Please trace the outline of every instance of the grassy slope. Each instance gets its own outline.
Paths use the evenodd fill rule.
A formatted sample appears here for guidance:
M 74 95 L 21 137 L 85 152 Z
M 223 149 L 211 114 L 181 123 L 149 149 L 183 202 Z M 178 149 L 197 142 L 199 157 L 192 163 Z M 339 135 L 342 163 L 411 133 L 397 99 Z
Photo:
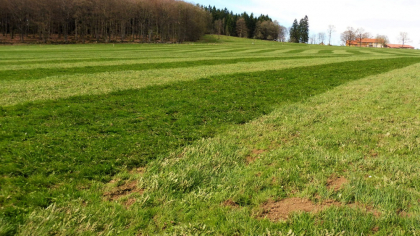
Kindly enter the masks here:
M 159 46 L 116 45 L 122 47 L 111 53 L 108 45 L 94 46 L 75 46 L 53 53 L 35 47 L 19 48 L 2 48 L 4 68 L 20 64 L 15 55 L 28 56 L 25 61 L 29 70 L 38 70 L 37 80 L 26 78 L 22 65 L 14 68 L 17 78 L 0 81 L 7 88 L 0 91 L 3 98 L 0 121 L 2 172 L 0 202 L 2 206 L 0 233 L 19 231 L 23 234 L 63 233 L 65 223 L 69 232 L 116 232 L 112 230 L 155 232 L 167 227 L 167 232 L 215 232 L 224 234 L 243 233 L 265 233 L 265 229 L 286 231 L 306 227 L 317 233 L 323 229 L 351 231 L 356 225 L 354 233 L 369 232 L 376 226 L 388 231 L 408 230 L 418 219 L 415 202 L 407 200 L 416 198 L 415 187 L 415 150 L 419 137 L 401 138 L 397 132 L 390 149 L 378 150 L 374 148 L 380 142 L 370 122 L 352 131 L 352 124 L 361 120 L 359 116 L 347 127 L 346 113 L 332 113 L 331 120 L 337 121 L 334 127 L 324 114 L 332 105 L 327 103 L 338 99 L 324 98 L 331 93 L 343 101 L 335 103 L 337 112 L 344 108 L 351 113 L 361 106 L 345 107 L 352 95 L 342 88 L 300 103 L 289 104 L 323 92 L 348 81 L 417 63 L 418 59 L 391 59 L 405 55 L 416 56 L 416 53 L 386 50 L 335 48 L 301 45 L 284 45 L 276 43 L 223 38 L 227 43 L 220 45 L 197 44 L 193 45 Z M 316 216 L 300 215 L 290 224 L 275 224 L 255 219 L 260 204 L 270 198 L 282 198 L 295 195 L 311 198 L 316 195 L 348 203 L 356 201 L 371 204 L 392 217 L 392 227 L 383 227 L 391 218 L 373 218 L 367 214 L 344 208 L 329 210 Z M 375 184 L 355 175 L 345 174 L 345 170 L 366 168 L 366 160 L 359 157 L 372 152 L 389 161 L 391 170 L 399 170 L 402 179 L 412 179 L 405 190 L 396 191 L 389 185 L 383 185 L 390 194 L 385 202 L 371 197 Z M 362 91 L 372 88 L 379 81 L 388 81 L 389 97 L 378 95 L 383 91 L 376 89 L 371 93 L 389 102 L 389 109 L 402 109 L 394 98 L 400 97 L 401 90 L 395 89 L 407 82 L 414 85 L 406 90 L 406 115 L 418 114 L 418 107 L 412 106 L 418 87 L 415 82 L 418 77 L 416 66 L 387 75 L 363 80 L 368 82 L 359 86 Z M 117 203 L 104 202 L 101 197 L 103 190 L 112 186 L 104 185 L 116 172 L 119 185 L 129 180 L 141 178 L 139 185 L 146 190 L 128 210 Z M 92 53 L 106 62 L 117 52 L 119 56 L 133 60 L 124 71 L 100 72 L 78 63 Z M 348 177 L 353 185 L 339 196 L 325 190 L 325 179 L 333 173 Z M 62 69 L 35 66 L 46 61 L 36 53 L 56 56 L 61 53 Z M 46 92 L 37 81 L 73 81 L 81 76 L 77 83 L 68 83 L 61 87 L 53 83 L 49 89 L 56 89 L 55 96 L 43 96 Z M 245 166 L 245 158 L 253 149 L 266 150 L 261 161 Z M 160 158 L 148 165 L 146 174 L 128 173 L 124 169 L 147 164 L 160 155 Z M 378 165 L 383 159 L 377 159 L 368 170 L 379 174 L 379 180 L 388 170 Z M 408 221 L 390 212 L 396 208 L 414 212 Z M 227 199 L 232 199 L 242 207 L 234 210 L 219 205 Z M 318 226 L 317 221 L 327 221 L 341 215 L 341 224 Z M 194 63 L 172 62 L 160 59 L 169 56 L 178 57 L 180 61 L 196 59 Z M 236 128 L 231 124 L 241 124 L 274 110 L 273 114 Z M 369 121 L 383 113 L 364 107 L 359 112 L 371 112 Z M 412 135 L 418 127 L 418 119 L 405 127 Z M 91 73 L 90 86 L 82 92 L 76 92 L 86 85 L 86 73 Z M 204 137 L 211 137 L 217 134 L 217 138 L 207 139 L 176 150 L 180 147 Z M 391 163 L 396 157 L 408 160 L 409 165 Z M 142 69 L 146 62 L 147 71 L 133 72 L 133 65 L 143 65 L 135 70 Z M 405 116 L 392 119 L 397 124 L 407 123 Z M 316 113 L 313 102 L 326 105 Z M 241 59 L 253 53 L 259 59 Z M 213 65 L 218 61 L 234 63 L 226 65 Z M 182 79 L 174 78 L 173 72 L 183 74 Z M 110 93 L 125 88 L 139 88 L 132 90 Z M 17 105 L 26 101 L 38 101 L 32 104 Z M 165 64 L 150 62 L 153 57 Z M 279 180 L 274 184 L 269 181 L 273 176 Z M 285 124 L 284 114 L 292 114 Z M 169 222 L 177 222 L 172 226 L 163 225 Z M 254 73 L 237 74 L 243 70 Z M 392 132 L 381 134 L 390 138 Z M 378 58 L 391 58 L 386 60 L 374 61 Z M 316 58 L 330 54 L 330 58 Z M 216 59 L 203 61 L 208 56 Z M 404 198 L 409 192 L 412 198 Z M 54 68 L 61 66 L 52 62 Z M 346 63 L 329 65 L 341 61 Z M 371 103 L 382 103 L 371 99 Z M 345 137 L 348 128 L 351 132 Z M 93 96 L 87 94 L 105 94 Z

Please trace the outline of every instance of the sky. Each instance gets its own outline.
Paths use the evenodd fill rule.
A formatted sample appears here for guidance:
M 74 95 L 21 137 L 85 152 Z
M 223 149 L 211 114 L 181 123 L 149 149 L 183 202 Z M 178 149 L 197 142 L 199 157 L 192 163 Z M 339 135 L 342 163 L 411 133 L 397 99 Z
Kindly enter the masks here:
M 309 17 L 310 31 L 310 35 L 326 32 L 329 25 L 334 25 L 336 29 L 331 43 L 335 45 L 340 45 L 340 34 L 345 31 L 347 27 L 362 28 L 373 36 L 379 34 L 388 36 L 390 43 L 395 44 L 400 44 L 399 37 L 400 32 L 407 32 L 408 36 L 411 40 L 405 44 L 420 48 L 420 0 L 320 0 L 316 1 L 312 0 L 302 0 L 298 1 L 286 0 L 185 0 L 195 4 L 216 6 L 216 8 L 225 8 L 236 13 L 248 12 L 259 16 L 260 14 L 269 15 L 273 20 L 277 20 L 280 24 L 286 27 L 290 27 L 295 19 L 299 20 L 306 15 Z

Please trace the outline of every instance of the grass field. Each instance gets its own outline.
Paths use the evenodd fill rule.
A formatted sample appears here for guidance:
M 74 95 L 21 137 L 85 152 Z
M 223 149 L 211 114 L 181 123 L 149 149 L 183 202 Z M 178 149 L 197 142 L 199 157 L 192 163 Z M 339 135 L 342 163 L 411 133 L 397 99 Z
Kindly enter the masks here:
M 0 47 L 0 235 L 197 235 L 420 235 L 420 51 L 337 47 L 282 43 L 224 37 L 206 36 L 201 42 L 188 44 L 21 45 Z

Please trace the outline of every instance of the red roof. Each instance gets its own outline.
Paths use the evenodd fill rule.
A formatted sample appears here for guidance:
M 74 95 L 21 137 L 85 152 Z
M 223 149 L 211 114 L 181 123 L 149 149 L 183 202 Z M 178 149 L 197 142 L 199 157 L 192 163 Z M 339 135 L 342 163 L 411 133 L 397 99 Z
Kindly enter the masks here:
M 353 45 L 357 45 L 361 43 L 363 44 L 364 43 L 378 43 L 378 40 L 377 39 L 373 39 L 363 38 L 360 42 L 360 39 L 355 39 L 357 40 L 350 41 L 350 44 L 347 40 L 347 44 Z
M 363 38 L 361 42 L 364 43 L 376 43 L 379 41 L 376 39 L 371 39 L 365 38 L 364 40 Z M 358 42 L 359 42 L 359 40 L 355 40 Z
M 414 49 L 414 47 L 409 45 L 394 44 L 387 44 L 387 47 L 392 48 L 405 48 Z

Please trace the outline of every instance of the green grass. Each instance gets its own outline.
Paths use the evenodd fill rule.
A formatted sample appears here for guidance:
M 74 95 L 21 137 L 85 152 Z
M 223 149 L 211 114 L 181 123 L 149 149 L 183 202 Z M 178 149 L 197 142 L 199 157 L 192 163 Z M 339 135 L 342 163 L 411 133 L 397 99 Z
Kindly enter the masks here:
M 130 64 L 111 65 L 103 66 L 85 66 L 65 68 L 41 68 L 31 69 L 9 70 L 0 70 L 0 80 L 11 80 L 15 81 L 22 80 L 30 80 L 39 79 L 52 76 L 57 76 L 77 74 L 93 74 L 103 72 L 133 71 L 138 71 L 156 69 L 160 69 L 181 68 L 201 66 L 204 65 L 209 66 L 213 65 L 232 64 L 254 62 L 275 61 L 293 59 L 299 59 L 322 58 L 321 56 L 314 56 L 310 57 L 273 57 L 251 58 L 218 59 L 210 60 L 203 60 L 187 61 L 152 63 Z M 228 50 L 223 53 L 226 53 L 232 52 Z
M 0 234 L 8 235 L 87 234 L 205 234 L 240 235 L 288 233 L 314 235 L 345 231 L 349 235 L 371 234 L 376 226 L 382 235 L 418 234 L 419 210 L 418 153 L 420 124 L 418 100 L 420 54 L 390 51 L 377 55 L 376 50 L 288 44 L 223 37 L 219 40 L 208 35 L 202 42 L 191 45 L 84 45 L 33 47 L 1 47 L 5 65 L 19 65 L 28 69 L 1 70 L 2 98 L 0 117 Z M 279 200 L 290 197 L 308 198 L 315 202 L 333 200 L 342 204 L 318 213 L 294 213 L 287 222 L 272 222 L 261 218 L 262 204 L 270 199 Z M 145 192 L 129 194 L 111 203 L 104 199 L 103 193 L 133 180 Z M 326 181 L 332 175 L 345 176 L 350 182 L 336 193 L 326 187 Z M 101 65 L 97 63 L 117 60 L 110 57 L 113 49 L 123 61 L 128 57 L 131 64 Z M 360 209 L 349 207 L 351 203 L 366 204 L 382 214 L 378 217 Z M 45 81 L 55 82 L 48 87 L 58 95 L 46 96 Z M 16 53 L 29 56 L 21 65 L 15 58 Z M 62 58 L 46 65 L 45 55 Z M 160 58 L 179 57 L 179 61 L 149 61 Z M 227 207 L 222 204 L 229 199 L 239 207 Z M 125 208 L 124 201 L 135 199 L 134 205 Z M 145 174 L 132 171 L 145 166 Z M 257 158 L 254 163 L 246 163 L 249 156 Z M 81 62 L 96 64 L 89 67 L 77 64 Z M 263 150 L 256 155 L 252 150 Z M 41 64 L 43 68 L 30 68 Z

